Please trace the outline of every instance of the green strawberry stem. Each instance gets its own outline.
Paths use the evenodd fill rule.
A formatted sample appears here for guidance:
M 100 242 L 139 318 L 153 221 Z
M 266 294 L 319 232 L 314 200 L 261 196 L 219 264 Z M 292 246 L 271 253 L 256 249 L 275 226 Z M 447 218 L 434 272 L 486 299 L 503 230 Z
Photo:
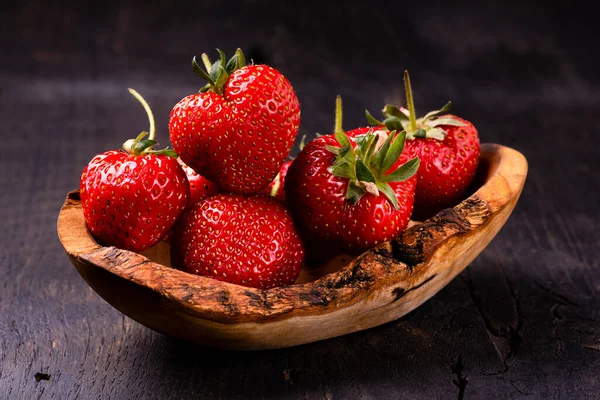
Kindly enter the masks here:
M 342 99 L 340 95 L 337 95 L 336 98 L 335 115 L 335 119 L 334 132 L 343 131 L 342 124 L 343 115 L 342 110 Z
M 381 129 L 383 125 L 388 131 L 401 130 L 406 131 L 406 140 L 412 140 L 416 138 L 421 138 L 434 139 L 443 141 L 448 133 L 443 126 L 464 126 L 465 124 L 454 118 L 442 116 L 451 109 L 451 101 L 439 110 L 429 112 L 424 116 L 418 119 L 416 116 L 410 78 L 407 70 L 404 73 L 404 84 L 406 93 L 407 109 L 388 104 L 383 108 L 382 113 L 385 119 L 380 121 L 373 117 L 368 110 L 365 110 L 367 121 L 372 125 Z
M 156 131 L 155 126 L 155 120 L 151 109 L 149 105 L 141 95 L 135 90 L 129 87 L 128 90 L 142 105 L 147 114 L 149 122 L 149 135 L 148 140 L 154 140 Z
M 410 131 L 417 131 L 417 125 L 416 116 L 411 85 L 410 79 L 407 69 L 404 72 L 404 81 L 406 96 L 407 104 L 409 113 Z
M 154 150 L 153 146 L 157 144 L 155 137 L 156 130 L 154 117 L 150 107 L 143 97 L 135 90 L 129 87 L 128 90 L 142 105 L 146 111 L 149 122 L 149 132 L 143 131 L 134 139 L 127 140 L 123 145 L 124 150 L 133 155 L 138 155 L 151 154 L 172 156 L 173 157 L 178 157 L 174 150 L 167 148 L 160 150 Z
M 242 50 L 238 48 L 232 58 L 227 60 L 224 52 L 217 48 L 219 58 L 216 62 L 212 63 L 206 53 L 202 53 L 201 57 L 205 70 L 197 63 L 195 55 L 192 60 L 192 70 L 198 75 L 208 82 L 206 85 L 200 89 L 200 93 L 211 92 L 223 95 L 224 90 L 224 86 L 231 74 L 236 70 L 246 66 L 246 61 L 244 56 Z

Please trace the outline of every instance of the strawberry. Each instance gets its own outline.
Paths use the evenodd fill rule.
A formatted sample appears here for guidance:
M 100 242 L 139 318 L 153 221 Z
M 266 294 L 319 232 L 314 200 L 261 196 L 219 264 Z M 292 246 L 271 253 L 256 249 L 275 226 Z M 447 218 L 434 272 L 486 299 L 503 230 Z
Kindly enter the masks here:
M 189 199 L 189 188 L 185 173 L 177 161 L 175 151 L 168 149 L 153 151 L 155 131 L 154 118 L 148 105 L 136 91 L 128 89 L 145 107 L 150 123 L 150 136 L 146 140 L 147 132 L 142 132 L 137 138 L 126 141 L 123 146 L 124 150 L 110 150 L 96 156 L 84 167 L 80 180 L 80 194 L 84 218 L 88 228 L 96 240 L 104 245 L 135 251 L 141 251 L 154 245 L 170 230 L 184 209 Z
M 290 213 L 281 202 L 268 195 L 260 194 L 246 196 L 238 194 L 219 194 L 195 203 L 184 215 L 174 229 L 171 250 L 172 265 L 187 272 L 245 286 L 265 289 L 292 284 L 298 277 L 304 257 L 304 247 L 296 231 Z
M 387 118 L 382 122 L 377 120 L 367 111 L 367 118 L 371 124 L 382 129 L 393 130 L 404 129 L 406 133 L 405 152 L 412 157 L 420 157 L 421 165 L 417 173 L 418 178 L 415 199 L 414 219 L 422 220 L 427 219 L 442 209 L 456 205 L 463 199 L 476 173 L 480 154 L 480 143 L 477 130 L 471 122 L 451 114 L 447 114 L 451 106 L 450 101 L 441 110 L 429 112 L 422 118 L 416 119 L 409 74 L 405 70 L 404 77 L 408 109 L 387 105 L 383 108 L 383 115 Z
M 262 193 L 268 194 L 275 197 L 281 201 L 285 202 L 285 189 L 284 191 L 285 180 L 288 170 L 294 159 L 295 158 L 291 157 L 281 165 L 281 167 L 279 172 L 275 178 L 267 187 L 262 190 Z M 306 135 L 303 135 L 301 141 L 299 145 L 300 152 L 305 146 Z M 317 136 L 321 136 L 319 133 Z
M 285 202 L 285 192 L 284 187 L 285 183 L 285 179 L 290 166 L 294 160 L 288 160 L 282 165 L 279 172 L 275 178 L 266 188 L 262 190 L 263 193 L 268 194 L 276 198 L 281 201 Z
M 341 128 L 341 118 L 336 117 L 336 133 L 319 137 L 310 141 L 298 155 L 290 167 L 285 185 L 286 200 L 310 252 L 307 257 L 314 260 L 324 260 L 340 252 L 355 255 L 395 236 L 407 226 L 412 211 L 416 182 L 415 173 L 419 164 L 419 158 L 410 159 L 402 153 L 405 138 L 403 132 L 385 132 L 364 127 L 345 132 Z M 337 110 L 341 110 L 341 100 L 338 95 Z
M 295 92 L 287 79 L 278 70 L 266 65 L 246 65 L 243 53 L 238 49 L 235 55 L 227 62 L 222 51 L 217 49 L 221 58 L 212 65 L 206 54 L 201 55 L 208 73 L 200 67 L 194 57 L 192 64 L 194 71 L 209 82 L 198 93 L 189 95 L 178 102 L 171 111 L 169 125 L 171 143 L 183 161 L 200 174 L 216 184 L 224 191 L 247 194 L 259 192 L 274 179 L 295 141 L 300 121 L 300 107 Z
M 192 168 L 185 164 L 182 160 L 178 158 L 178 160 L 183 169 L 186 173 L 190 188 L 190 193 L 189 206 L 195 202 L 214 195 L 219 192 L 219 187 L 204 177 L 195 172 Z

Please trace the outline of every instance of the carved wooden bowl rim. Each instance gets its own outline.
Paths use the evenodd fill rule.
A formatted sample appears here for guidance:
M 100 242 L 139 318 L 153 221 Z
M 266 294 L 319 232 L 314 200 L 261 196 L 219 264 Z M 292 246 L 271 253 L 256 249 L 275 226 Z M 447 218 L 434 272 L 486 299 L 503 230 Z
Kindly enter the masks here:
M 442 211 L 433 217 L 406 230 L 396 238 L 367 251 L 355 258 L 339 271 L 331 273 L 311 282 L 264 290 L 245 287 L 183 272 L 152 261 L 141 254 L 112 247 L 103 247 L 94 240 L 85 226 L 78 191 L 69 192 L 58 217 L 57 228 L 62 245 L 76 267 L 82 273 L 80 266 L 99 268 L 160 295 L 174 312 L 181 312 L 189 316 L 219 323 L 257 322 L 262 323 L 303 315 L 319 314 L 367 299 L 384 282 L 388 288 L 392 282 L 399 284 L 392 294 L 398 298 L 434 279 L 434 275 L 427 275 L 427 262 L 441 244 L 451 238 L 484 228 L 489 218 L 512 202 L 513 206 L 521 192 L 527 172 L 527 163 L 523 155 L 517 151 L 498 144 L 482 144 L 480 169 L 485 183 L 457 206 Z M 414 276 L 409 285 L 402 286 L 402 281 Z

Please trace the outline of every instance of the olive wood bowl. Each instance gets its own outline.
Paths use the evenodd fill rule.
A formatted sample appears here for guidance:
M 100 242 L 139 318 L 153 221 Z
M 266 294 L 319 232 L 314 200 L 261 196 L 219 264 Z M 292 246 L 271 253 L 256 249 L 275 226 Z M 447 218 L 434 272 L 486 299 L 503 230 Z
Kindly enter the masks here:
M 162 242 L 144 252 L 138 253 L 99 245 L 89 233 L 84 220 L 78 190 L 69 193 L 58 217 L 57 227 L 60 240 L 71 261 L 85 281 L 103 298 L 121 312 L 142 324 L 164 334 L 205 345 L 226 349 L 251 350 L 282 348 L 326 339 L 377 326 L 399 318 L 418 307 L 446 285 L 474 260 L 499 231 L 515 207 L 525 182 L 528 168 L 526 158 L 518 151 L 496 144 L 483 144 L 481 151 L 480 163 L 470 196 L 454 207 L 443 210 L 425 222 L 415 222 L 394 240 L 381 244 L 354 258 L 343 255 L 323 265 L 306 267 L 294 285 L 266 290 L 249 288 L 187 273 L 170 267 L 168 243 Z

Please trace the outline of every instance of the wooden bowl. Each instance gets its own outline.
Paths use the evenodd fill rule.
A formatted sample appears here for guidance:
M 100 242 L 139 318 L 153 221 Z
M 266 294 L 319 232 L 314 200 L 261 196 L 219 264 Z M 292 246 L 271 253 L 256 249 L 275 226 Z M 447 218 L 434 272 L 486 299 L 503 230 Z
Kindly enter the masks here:
M 373 327 L 396 319 L 415 309 L 445 286 L 467 266 L 486 246 L 503 226 L 518 201 L 527 175 L 527 162 L 523 155 L 515 150 L 497 144 L 484 144 L 473 193 L 461 203 L 407 229 L 398 237 L 369 250 L 355 258 L 343 256 L 325 265 L 304 270 L 295 285 L 263 291 L 240 286 L 182 272 L 169 266 L 169 246 L 164 241 L 140 254 L 112 247 L 102 247 L 92 238 L 85 225 L 78 190 L 69 193 L 58 217 L 58 235 L 71 261 L 85 281 L 103 298 L 121 312 L 144 325 L 165 334 L 202 344 L 221 348 L 247 350 L 282 348 L 326 339 Z

